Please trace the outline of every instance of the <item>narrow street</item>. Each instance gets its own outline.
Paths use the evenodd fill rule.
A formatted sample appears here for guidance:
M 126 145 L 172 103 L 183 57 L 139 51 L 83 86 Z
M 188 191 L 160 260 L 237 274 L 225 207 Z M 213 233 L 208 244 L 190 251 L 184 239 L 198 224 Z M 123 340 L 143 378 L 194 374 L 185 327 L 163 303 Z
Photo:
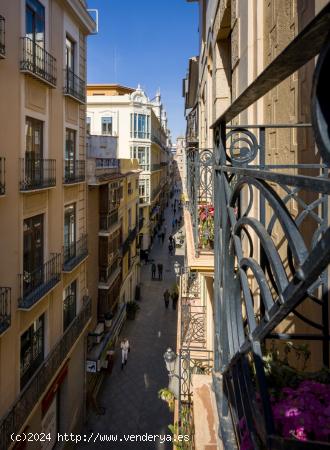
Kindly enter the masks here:
M 140 308 L 134 321 L 127 320 L 118 340 L 115 363 L 112 374 L 106 377 L 98 397 L 98 404 L 105 408 L 105 415 L 96 415 L 95 411 L 90 412 L 84 431 L 86 436 L 100 434 L 117 435 L 121 442 L 96 442 L 83 444 L 76 448 L 111 449 L 170 449 L 174 447 L 170 442 L 162 443 L 158 440 L 154 442 L 124 442 L 124 435 L 142 435 L 146 433 L 152 434 L 171 435 L 168 425 L 173 423 L 173 414 L 169 412 L 167 404 L 158 397 L 158 391 L 168 385 L 168 376 L 163 357 L 164 352 L 169 346 L 176 349 L 177 311 L 172 309 L 172 301 L 166 311 L 162 295 L 167 287 L 170 291 L 175 281 L 174 262 L 183 263 L 183 249 L 176 249 L 176 256 L 170 256 L 168 252 L 168 239 L 172 224 L 172 213 L 170 205 L 165 212 L 167 235 L 162 245 L 156 236 L 149 258 L 157 264 L 163 263 L 163 281 L 151 280 L 151 264 L 141 265 L 141 293 Z M 128 358 L 127 364 L 121 371 L 121 360 L 120 341 L 123 336 L 128 337 L 131 349 Z

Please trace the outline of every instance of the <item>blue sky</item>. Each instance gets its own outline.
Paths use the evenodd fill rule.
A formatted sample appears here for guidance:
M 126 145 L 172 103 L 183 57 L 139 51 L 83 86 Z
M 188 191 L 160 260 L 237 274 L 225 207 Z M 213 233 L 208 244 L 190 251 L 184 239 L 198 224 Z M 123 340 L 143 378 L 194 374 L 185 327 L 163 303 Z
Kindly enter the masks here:
M 160 88 L 164 105 L 167 111 L 173 141 L 179 134 L 184 134 L 185 126 L 182 91 L 182 80 L 186 73 L 189 57 L 195 56 L 198 52 L 198 3 L 189 3 L 184 0 L 88 0 L 88 7 L 98 9 L 99 13 L 99 34 L 88 37 L 88 83 L 118 83 L 132 87 L 136 87 L 139 83 L 149 97 L 154 98 L 157 88 Z

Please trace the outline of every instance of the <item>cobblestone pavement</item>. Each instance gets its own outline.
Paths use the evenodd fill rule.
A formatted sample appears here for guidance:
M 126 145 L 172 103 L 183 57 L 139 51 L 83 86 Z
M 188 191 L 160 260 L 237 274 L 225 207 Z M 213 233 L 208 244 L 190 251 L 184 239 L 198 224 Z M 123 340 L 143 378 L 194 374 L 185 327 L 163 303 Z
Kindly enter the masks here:
M 172 303 L 167 311 L 164 306 L 163 293 L 166 288 L 171 288 L 175 282 L 174 263 L 176 259 L 183 265 L 183 251 L 176 249 L 176 256 L 168 256 L 168 231 L 163 245 L 156 239 L 149 257 L 157 263 L 163 263 L 163 281 L 151 280 L 151 265 L 141 265 L 141 294 L 140 309 L 134 321 L 126 321 L 120 336 L 128 336 L 131 348 L 126 366 L 121 370 L 120 352 L 119 345 L 116 351 L 117 355 L 114 367 L 111 375 L 107 375 L 98 397 L 98 404 L 106 408 L 104 416 L 90 412 L 84 431 L 87 437 L 93 432 L 95 437 L 96 433 L 107 434 L 117 434 L 122 440 L 115 443 L 105 442 L 86 443 L 75 447 L 83 449 L 130 449 L 135 450 L 154 449 L 165 450 L 174 448 L 172 443 L 161 443 L 158 439 L 154 442 L 141 442 L 129 443 L 124 441 L 124 435 L 133 434 L 139 435 L 152 434 L 171 435 L 167 425 L 173 423 L 173 414 L 169 412 L 167 404 L 158 398 L 158 390 L 168 385 L 168 376 L 163 357 L 166 348 L 170 346 L 175 349 L 176 344 L 177 318 L 177 311 L 172 309 Z M 172 218 L 172 210 L 168 207 L 165 214 L 167 230 L 171 230 Z

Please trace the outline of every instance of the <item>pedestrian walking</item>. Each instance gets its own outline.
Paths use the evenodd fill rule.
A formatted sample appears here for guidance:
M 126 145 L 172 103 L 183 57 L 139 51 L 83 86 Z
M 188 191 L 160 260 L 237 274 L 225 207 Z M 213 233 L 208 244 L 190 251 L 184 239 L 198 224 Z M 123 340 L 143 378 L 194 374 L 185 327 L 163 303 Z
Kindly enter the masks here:
M 154 280 L 156 275 L 156 265 L 157 264 L 153 263 L 151 268 L 152 276 L 152 280 Z
M 161 236 L 162 242 L 162 244 L 164 244 L 165 234 L 165 232 L 162 232 Z
M 157 266 L 158 270 L 158 279 L 161 280 L 162 280 L 163 266 L 160 262 Z
M 173 291 L 171 295 L 172 301 L 172 306 L 173 310 L 176 310 L 177 303 L 179 295 L 178 294 L 176 290 L 174 291 Z
M 168 247 L 169 253 L 171 255 L 172 255 L 173 247 L 171 242 Z
M 175 217 L 176 214 L 176 210 L 175 206 L 173 212 Z
M 164 295 L 164 299 L 165 307 L 167 310 L 169 305 L 170 294 L 168 290 L 169 289 L 166 289 L 163 295 Z
M 171 234 L 168 239 L 170 244 L 172 244 L 172 243 L 173 238 Z
M 174 249 L 176 246 L 176 241 L 174 237 L 172 239 L 172 245 Z
M 126 365 L 127 363 L 128 353 L 130 350 L 130 345 L 127 337 L 123 338 L 120 345 L 122 353 L 122 359 L 121 370 L 123 370 L 125 364 Z

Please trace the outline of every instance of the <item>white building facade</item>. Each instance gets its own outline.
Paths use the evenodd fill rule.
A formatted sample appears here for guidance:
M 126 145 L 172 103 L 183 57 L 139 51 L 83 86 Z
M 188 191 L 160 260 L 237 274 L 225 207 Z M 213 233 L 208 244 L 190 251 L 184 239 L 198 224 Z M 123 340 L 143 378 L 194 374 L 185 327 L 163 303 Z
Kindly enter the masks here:
M 89 85 L 87 89 L 87 128 L 90 134 L 116 136 L 118 140 L 117 159 L 135 158 L 139 160 L 139 165 L 142 170 L 139 181 L 139 217 L 144 219 L 143 227 L 140 233 L 140 247 L 143 251 L 149 248 L 156 232 L 156 228 L 166 204 L 169 189 L 168 176 L 169 150 L 168 151 L 169 135 L 166 113 L 162 105 L 160 93 L 158 93 L 153 100 L 149 99 L 141 88 L 133 89 L 118 85 Z

